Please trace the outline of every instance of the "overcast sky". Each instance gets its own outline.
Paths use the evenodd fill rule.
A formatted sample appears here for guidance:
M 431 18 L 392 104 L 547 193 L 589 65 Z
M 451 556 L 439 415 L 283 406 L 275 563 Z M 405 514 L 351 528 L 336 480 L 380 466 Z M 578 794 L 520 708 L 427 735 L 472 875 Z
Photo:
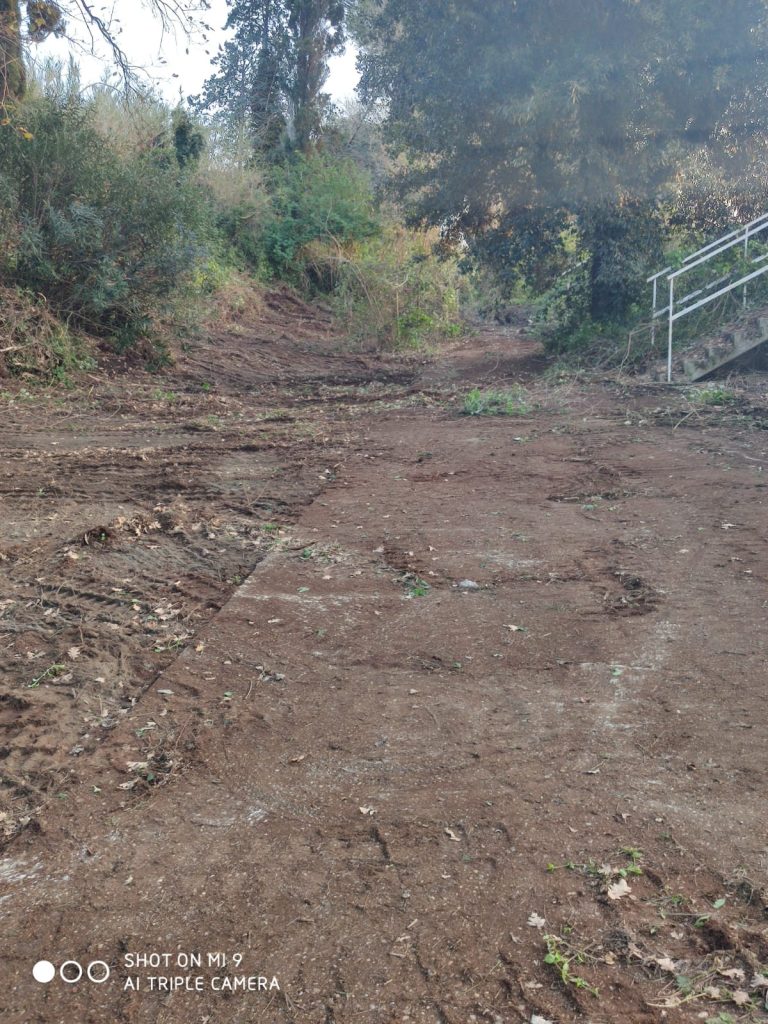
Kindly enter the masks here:
M 223 30 L 228 10 L 225 0 L 211 0 L 211 8 L 204 18 L 214 30 L 207 42 L 199 35 L 188 40 L 181 34 L 163 36 L 159 22 L 145 10 L 137 9 L 136 0 L 116 0 L 114 7 L 118 41 L 132 63 L 146 68 L 158 87 L 170 102 L 177 102 L 180 92 L 185 97 L 198 93 L 211 71 L 210 62 L 227 35 Z M 31 46 L 33 59 L 48 55 L 65 58 L 72 51 L 81 65 L 84 85 L 100 80 L 110 66 L 105 47 L 100 47 L 95 57 L 90 54 L 90 39 L 73 20 L 67 30 L 80 42 L 74 49 L 63 40 L 51 40 L 40 46 Z M 330 79 L 327 88 L 335 100 L 340 101 L 352 95 L 358 78 L 355 68 L 355 52 L 350 48 L 345 54 L 332 59 Z

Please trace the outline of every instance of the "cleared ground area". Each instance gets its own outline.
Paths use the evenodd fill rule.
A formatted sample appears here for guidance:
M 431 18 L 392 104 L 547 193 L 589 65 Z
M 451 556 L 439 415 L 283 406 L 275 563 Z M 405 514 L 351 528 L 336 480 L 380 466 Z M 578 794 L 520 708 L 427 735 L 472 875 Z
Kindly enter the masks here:
M 164 377 L 95 378 L 67 394 L 4 392 L 0 484 L 0 642 L 4 853 L 0 862 L 3 964 L 0 1016 L 8 1023 L 103 1022 L 331 1024 L 753 1021 L 764 1020 L 768 969 L 766 914 L 766 661 L 768 426 L 764 378 L 703 400 L 664 387 L 546 376 L 534 343 L 513 333 L 482 332 L 427 362 L 349 356 L 315 313 L 280 295 L 263 323 L 200 346 Z M 522 381 L 527 390 L 511 416 L 461 416 L 463 397 L 471 387 L 503 389 Z M 31 968 L 38 961 L 103 961 L 112 972 L 105 983 L 36 983 Z

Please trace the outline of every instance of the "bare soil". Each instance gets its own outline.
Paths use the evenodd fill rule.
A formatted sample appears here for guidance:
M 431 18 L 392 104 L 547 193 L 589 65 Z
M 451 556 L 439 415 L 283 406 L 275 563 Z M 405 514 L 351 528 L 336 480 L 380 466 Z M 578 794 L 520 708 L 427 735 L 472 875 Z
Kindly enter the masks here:
M 548 376 L 537 346 L 515 329 L 483 330 L 428 360 L 350 354 L 323 314 L 279 292 L 259 321 L 197 344 L 167 373 L 93 374 L 68 390 L 6 389 L 0 431 L 0 762 L 5 849 L 0 860 L 3 942 L 0 1020 L 9 1024 L 256 1024 L 455 1024 L 764 1021 L 768 981 L 765 614 L 768 601 L 766 377 L 743 379 L 725 406 L 662 386 Z M 523 382 L 528 406 L 512 417 L 462 416 L 462 397 L 471 387 L 502 388 Z M 38 961 L 105 961 L 112 973 L 105 984 L 34 981 L 31 968 Z M 278 978 L 267 991 L 231 990 L 220 978 Z M 134 958 L 165 953 L 158 968 Z

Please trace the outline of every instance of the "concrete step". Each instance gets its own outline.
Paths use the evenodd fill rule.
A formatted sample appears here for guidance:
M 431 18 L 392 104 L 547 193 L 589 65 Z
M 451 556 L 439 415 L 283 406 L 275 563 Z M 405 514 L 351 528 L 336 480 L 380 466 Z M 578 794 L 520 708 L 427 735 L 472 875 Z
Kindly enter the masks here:
M 715 371 L 726 367 L 737 359 L 767 343 L 768 338 L 761 336 L 751 339 L 745 336 L 741 340 L 741 344 L 711 354 L 710 358 L 698 358 L 692 357 L 684 358 L 683 363 L 684 373 L 691 382 L 699 381 Z
M 725 368 L 731 363 L 764 345 L 768 352 L 768 314 L 764 309 L 761 316 L 754 312 L 748 320 L 742 320 L 728 328 L 723 329 L 719 335 L 705 339 L 675 354 L 674 378 L 679 378 L 681 374 L 691 382 L 699 381 L 718 370 Z M 657 379 L 666 379 L 666 364 L 660 361 L 650 374 Z
M 701 365 L 694 359 L 688 358 L 684 358 L 682 363 L 684 376 L 691 380 L 695 380 L 697 375 L 701 369 Z
M 768 342 L 768 315 L 753 315 L 750 319 L 723 330 L 717 337 L 709 339 L 691 347 L 678 357 L 678 363 L 681 367 L 685 376 L 692 382 L 700 380 L 717 370 L 727 367 L 732 362 Z

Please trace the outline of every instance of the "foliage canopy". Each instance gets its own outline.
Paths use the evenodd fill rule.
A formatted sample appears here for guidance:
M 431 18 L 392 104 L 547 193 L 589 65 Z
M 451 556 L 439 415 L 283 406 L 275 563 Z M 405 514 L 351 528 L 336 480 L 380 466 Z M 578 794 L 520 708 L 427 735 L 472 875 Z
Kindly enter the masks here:
M 578 254 L 587 294 L 583 311 L 599 320 L 623 315 L 634 298 L 645 267 L 626 263 L 654 263 L 660 251 L 659 207 L 691 162 L 703 154 L 720 169 L 766 126 L 761 102 L 766 90 L 766 6 L 763 0 L 658 0 L 652 4 L 626 0 L 489 0 L 427 4 L 404 0 L 367 0 L 363 21 L 363 93 L 389 102 L 388 138 L 409 162 L 398 183 L 415 219 L 440 226 L 448 236 L 468 243 L 473 253 L 503 272 L 514 266 L 536 285 L 553 280 Z
M 306 153 L 318 138 L 329 104 L 329 97 L 322 91 L 328 76 L 328 59 L 343 48 L 345 40 L 345 0 L 231 0 L 227 28 L 234 30 L 233 38 L 223 45 L 213 62 L 218 71 L 207 82 L 197 104 L 203 110 L 222 110 L 226 116 L 248 125 L 257 150 L 273 155 L 286 140 L 293 148 Z

